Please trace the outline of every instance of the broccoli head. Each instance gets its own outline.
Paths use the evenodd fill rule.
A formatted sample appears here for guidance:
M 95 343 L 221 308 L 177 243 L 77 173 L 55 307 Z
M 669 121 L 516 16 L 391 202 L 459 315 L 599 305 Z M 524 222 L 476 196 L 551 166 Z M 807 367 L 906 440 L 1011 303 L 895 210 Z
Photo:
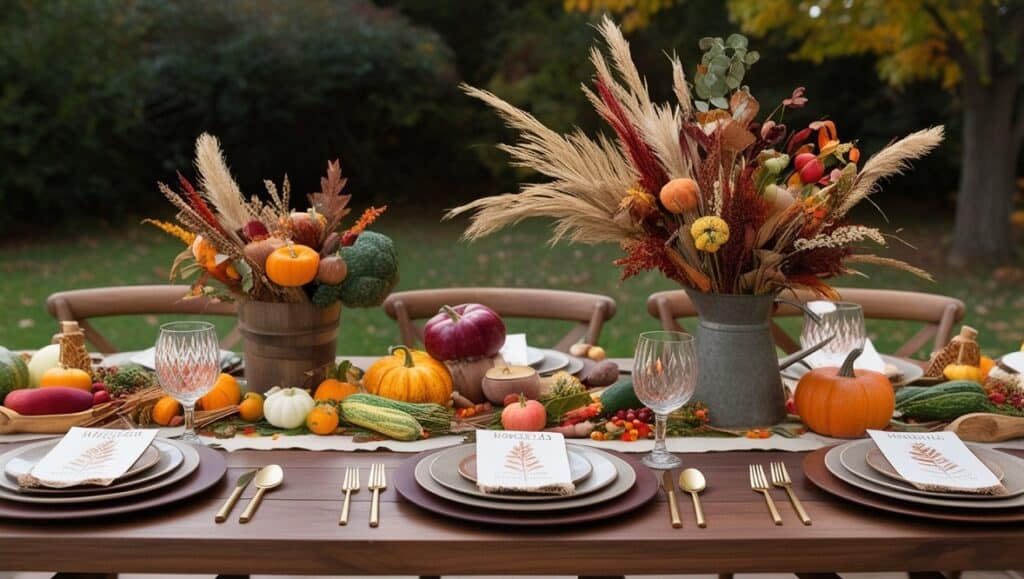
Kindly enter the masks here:
M 370 231 L 361 232 L 352 245 L 340 248 L 338 253 L 346 263 L 348 271 L 346 278 L 338 285 L 320 285 L 313 296 L 314 303 L 321 307 L 326 307 L 339 300 L 344 306 L 353 308 L 372 307 L 380 305 L 396 285 L 398 278 L 398 257 L 393 242 L 388 236 Z

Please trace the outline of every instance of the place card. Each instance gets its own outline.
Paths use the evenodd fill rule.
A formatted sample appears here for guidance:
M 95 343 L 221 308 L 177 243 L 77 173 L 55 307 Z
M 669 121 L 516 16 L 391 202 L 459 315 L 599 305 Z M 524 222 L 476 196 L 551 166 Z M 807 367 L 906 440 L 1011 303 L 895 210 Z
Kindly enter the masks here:
M 870 436 L 900 476 L 912 485 L 922 490 L 964 492 L 982 494 L 1002 494 L 1006 492 L 1000 481 L 964 444 L 954 432 L 925 432 L 917 433 L 868 430 Z
M 86 484 L 105 486 L 122 476 L 134 464 L 153 441 L 158 429 L 123 430 L 73 427 L 24 477 L 19 477 L 19 484 L 23 486 L 41 486 L 62 488 Z
M 576 492 L 572 480 L 564 437 L 559 433 L 479 430 L 476 435 L 477 483 L 482 493 L 499 493 L 520 492 L 566 495 Z
M 519 334 L 507 334 L 504 344 L 499 352 L 509 366 L 528 366 L 528 358 L 526 334 Z

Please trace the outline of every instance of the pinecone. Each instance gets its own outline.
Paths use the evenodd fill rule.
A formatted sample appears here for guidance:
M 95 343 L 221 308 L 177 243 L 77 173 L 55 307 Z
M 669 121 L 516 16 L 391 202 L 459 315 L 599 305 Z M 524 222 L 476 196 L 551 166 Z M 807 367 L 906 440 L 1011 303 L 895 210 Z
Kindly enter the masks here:
M 967 325 L 961 327 L 960 335 L 956 336 L 941 350 L 932 354 L 929 364 L 924 375 L 928 377 L 941 377 L 946 366 L 953 364 L 963 364 L 973 366 L 980 366 L 981 351 L 976 341 L 978 331 Z

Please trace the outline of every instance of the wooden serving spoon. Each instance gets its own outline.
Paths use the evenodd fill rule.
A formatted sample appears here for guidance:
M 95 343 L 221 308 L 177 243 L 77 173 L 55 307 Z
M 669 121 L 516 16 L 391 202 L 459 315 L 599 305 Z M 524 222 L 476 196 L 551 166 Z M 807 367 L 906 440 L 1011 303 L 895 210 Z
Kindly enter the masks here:
M 1024 437 L 1024 417 L 1017 417 L 988 413 L 971 413 L 960 417 L 949 424 L 944 430 L 955 432 L 962 440 L 977 442 L 999 442 L 1017 438 Z

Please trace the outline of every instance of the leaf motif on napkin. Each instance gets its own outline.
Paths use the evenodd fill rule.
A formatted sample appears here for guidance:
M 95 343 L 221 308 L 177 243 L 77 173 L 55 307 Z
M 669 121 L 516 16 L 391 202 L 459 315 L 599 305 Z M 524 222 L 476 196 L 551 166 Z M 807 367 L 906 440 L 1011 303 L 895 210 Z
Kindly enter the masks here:
M 117 444 L 115 439 L 107 439 L 94 446 L 87 448 L 77 457 L 71 460 L 68 464 L 68 470 L 79 473 L 101 468 L 113 459 L 117 450 Z
M 914 461 L 926 468 L 935 472 L 943 475 L 952 480 L 959 480 L 965 471 L 960 466 L 943 455 L 942 452 L 921 442 L 917 442 L 912 445 L 910 454 Z
M 505 468 L 511 471 L 522 475 L 524 486 L 529 484 L 530 475 L 535 473 L 539 475 L 544 473 L 543 463 L 536 457 L 532 444 L 521 441 L 512 447 L 505 457 Z

